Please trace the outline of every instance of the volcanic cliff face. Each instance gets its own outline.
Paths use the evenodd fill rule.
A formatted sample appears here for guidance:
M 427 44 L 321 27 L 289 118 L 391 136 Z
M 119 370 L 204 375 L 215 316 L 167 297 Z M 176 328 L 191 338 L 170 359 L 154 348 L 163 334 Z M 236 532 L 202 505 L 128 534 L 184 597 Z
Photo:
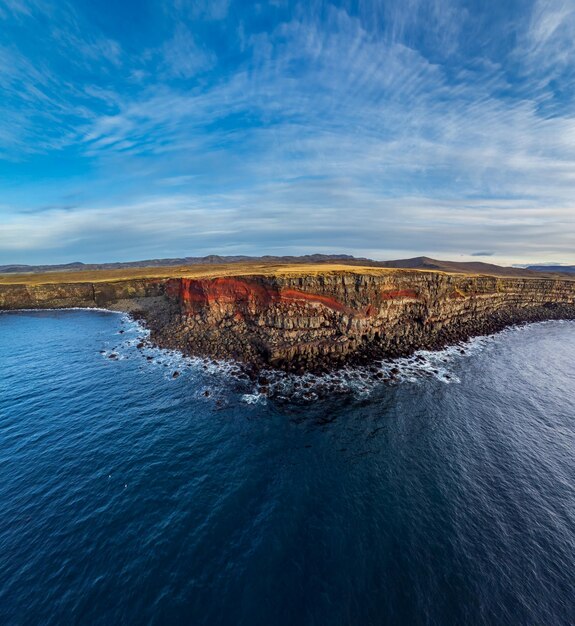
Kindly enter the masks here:
M 89 308 L 104 308 L 129 311 L 149 307 L 148 299 L 157 298 L 163 299 L 165 288 L 165 280 L 151 279 L 139 279 L 110 282 L 60 283 L 36 284 L 10 284 L 0 285 L 0 310 L 68 308 L 76 307 Z
M 298 371 L 319 370 L 352 362 L 364 362 L 375 357 L 404 355 L 421 348 L 436 348 L 474 335 L 492 332 L 514 323 L 547 319 L 575 317 L 575 283 L 569 281 L 496 278 L 485 276 L 466 276 L 414 271 L 389 271 L 369 273 L 342 272 L 313 275 L 248 276 L 230 278 L 169 280 L 166 285 L 166 296 L 176 303 L 179 311 L 166 325 L 152 326 L 153 336 L 160 344 L 180 349 L 189 354 L 202 354 L 223 358 L 233 358 L 259 365 Z
M 508 278 L 402 270 L 352 270 L 348 271 L 324 271 L 305 274 L 290 272 L 279 274 L 208 278 L 139 279 L 111 282 L 40 285 L 0 285 L 0 309 L 28 308 L 101 307 L 138 312 L 150 327 L 152 340 L 161 346 L 180 350 L 187 354 L 236 359 L 260 367 L 268 366 L 297 371 L 318 370 L 369 360 L 378 357 L 404 355 L 421 348 L 437 348 L 475 335 L 493 332 L 513 323 L 562 318 L 575 318 L 575 281 L 550 279 Z

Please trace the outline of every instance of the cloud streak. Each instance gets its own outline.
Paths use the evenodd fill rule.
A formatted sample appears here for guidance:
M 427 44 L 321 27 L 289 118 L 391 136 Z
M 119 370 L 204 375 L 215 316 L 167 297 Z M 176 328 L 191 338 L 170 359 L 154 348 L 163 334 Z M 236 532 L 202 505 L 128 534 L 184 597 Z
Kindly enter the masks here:
M 0 259 L 6 261 L 105 260 L 106 255 L 127 258 L 233 251 L 243 253 L 337 251 L 386 256 L 415 253 L 468 257 L 486 248 L 495 260 L 515 262 L 559 258 L 575 262 L 573 229 L 575 168 L 575 109 L 571 97 L 574 85 L 575 13 L 568 2 L 535 2 L 488 23 L 479 3 L 462 8 L 455 0 L 364 3 L 355 12 L 334 3 L 278 3 L 257 11 L 232 3 L 197 5 L 194 16 L 176 2 L 169 13 L 159 7 L 155 20 L 164 24 L 161 37 L 150 35 L 139 52 L 113 34 L 95 29 L 79 15 L 64 24 L 77 36 L 41 65 L 14 40 L 0 52 L 0 85 L 7 95 L 2 106 L 10 124 L 0 124 L 0 149 L 12 177 L 2 176 L 5 207 L 0 210 Z M 69 204 L 63 197 L 74 194 L 76 210 L 41 210 L 33 220 L 27 212 L 40 206 Z M 78 56 L 64 72 L 55 62 L 72 45 Z M 49 159 L 61 159 L 63 170 L 35 175 Z M 497 41 L 510 27 L 516 34 L 513 47 Z M 72 79 L 78 67 L 84 68 L 82 85 Z M 480 54 L 470 35 L 485 41 Z M 21 11 L 17 20 L 34 19 Z M 94 55 L 103 63 L 94 69 Z

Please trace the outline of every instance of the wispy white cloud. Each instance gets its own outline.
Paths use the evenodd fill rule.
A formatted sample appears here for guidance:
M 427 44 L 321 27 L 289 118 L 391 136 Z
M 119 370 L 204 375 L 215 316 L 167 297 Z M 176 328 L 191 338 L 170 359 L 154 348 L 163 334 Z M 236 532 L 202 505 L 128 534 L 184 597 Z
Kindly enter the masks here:
M 186 3 L 192 16 L 197 19 L 219 20 L 223 20 L 228 14 L 230 4 L 230 0 L 197 0 L 193 3 Z
M 534 91 L 537 87 L 542 90 L 538 95 L 542 100 L 549 99 L 556 89 L 572 88 L 575 83 L 573 69 L 575 62 L 575 6 L 571 0 L 536 0 L 533 5 L 530 18 L 519 31 L 519 38 L 514 54 L 524 76 L 530 80 L 530 89 Z M 554 84 L 558 79 L 562 84 Z
M 174 35 L 170 40 L 165 43 L 163 50 L 165 69 L 169 77 L 190 78 L 194 76 L 199 72 L 207 70 L 212 68 L 216 62 L 216 56 L 210 51 L 200 48 L 194 39 L 189 29 L 180 23 L 176 27 Z
M 559 256 L 574 261 L 575 109 L 568 101 L 548 114 L 548 101 L 558 96 L 548 77 L 564 77 L 564 88 L 574 79 L 568 73 L 575 42 L 572 2 L 534 2 L 531 13 L 509 16 L 517 36 L 515 49 L 469 56 L 465 35 L 475 22 L 469 10 L 450 0 L 410 0 L 406 3 L 363 2 L 355 15 L 320 2 L 301 5 L 271 28 L 246 31 L 242 21 L 243 44 L 231 66 L 202 40 L 193 24 L 182 21 L 186 7 L 177 3 L 164 41 L 136 59 L 102 32 L 72 43 L 88 68 L 99 57 L 111 68 L 80 86 L 60 79 L 49 63 L 36 67 L 8 46 L 0 58 L 0 84 L 18 104 L 4 106 L 16 130 L 0 125 L 0 146 L 23 159 L 27 153 L 71 150 L 90 167 L 90 190 L 73 212 L 50 209 L 32 217 L 18 209 L 30 207 L 29 194 L 15 194 L 8 220 L 1 217 L 0 247 L 7 255 L 59 250 L 67 259 L 80 249 L 94 256 L 121 236 L 134 244 L 125 255 L 150 256 L 145 251 L 164 247 L 161 255 L 227 250 L 249 253 L 278 250 L 310 251 L 324 247 L 356 252 L 396 251 L 470 255 L 478 250 L 493 251 L 493 259 L 542 260 Z M 222 20 L 232 13 L 226 3 L 195 4 L 196 19 Z M 33 142 L 39 128 L 26 112 L 33 109 L 53 131 Z M 425 17 L 433 31 L 416 38 Z M 161 188 L 177 189 L 178 195 L 156 196 Z M 101 80 L 116 73 L 127 80 Z M 50 205 L 58 202 L 58 193 L 51 191 Z
M 418 197 L 404 197 L 382 200 L 379 196 L 360 191 L 346 193 L 345 181 L 334 191 L 332 182 L 326 184 L 319 181 L 313 194 L 305 187 L 306 202 L 301 200 L 301 189 L 296 185 L 283 185 L 279 194 L 275 185 L 258 189 L 257 201 L 252 193 L 195 197 L 188 194 L 161 196 L 115 206 L 93 207 L 75 211 L 53 208 L 38 214 L 23 214 L 6 221 L 0 233 L 0 248 L 19 258 L 32 258 L 37 250 L 52 251 L 61 260 L 71 260 L 79 249 L 89 258 L 103 261 L 110 252 L 118 259 L 133 258 L 134 250 L 169 251 L 173 255 L 219 253 L 254 253 L 253 242 L 260 242 L 259 250 L 263 253 L 327 250 L 336 251 L 344 245 L 347 250 L 359 254 L 367 252 L 379 258 L 389 256 L 389 251 L 471 257 L 478 241 L 489 242 L 494 261 L 529 261 L 535 257 L 550 261 L 557 255 L 568 257 L 575 246 L 575 204 L 551 209 L 553 219 L 542 216 L 539 207 L 527 207 L 514 201 L 500 201 L 486 205 L 478 201 L 456 202 L 452 200 L 431 200 Z M 555 242 L 552 252 L 543 242 L 550 236 Z M 321 199 L 327 196 L 332 201 L 327 208 Z M 274 202 L 270 211 L 270 197 Z
M 570 0 L 537 0 L 534 5 L 523 43 L 523 49 L 532 56 L 545 59 L 552 57 L 557 61 L 568 59 L 575 50 L 573 36 L 575 32 L 575 7 Z
M 7 19 L 16 17 L 29 16 L 32 12 L 34 3 L 29 0 L 3 0 L 2 5 L 0 5 L 0 19 Z

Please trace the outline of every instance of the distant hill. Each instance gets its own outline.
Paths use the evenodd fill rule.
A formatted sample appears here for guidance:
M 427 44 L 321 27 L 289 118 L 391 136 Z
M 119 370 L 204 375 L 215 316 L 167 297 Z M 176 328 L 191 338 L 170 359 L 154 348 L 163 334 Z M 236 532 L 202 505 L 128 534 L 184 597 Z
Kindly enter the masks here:
M 81 262 L 53 265 L 0 265 L 0 273 L 34 273 L 57 272 L 84 271 L 121 269 L 145 267 L 164 267 L 174 266 L 224 264 L 246 262 L 285 263 L 321 263 L 338 262 L 351 260 L 360 261 L 368 261 L 368 259 L 358 259 L 350 255 L 336 255 L 313 254 L 300 256 L 269 256 L 255 257 L 239 255 L 231 256 L 210 255 L 202 257 L 191 257 L 155 259 L 127 262 L 115 262 L 99 264 L 86 264 Z
M 495 275 L 497 276 L 522 277 L 541 277 L 541 273 L 530 269 L 500 266 L 493 264 L 478 262 L 467 262 L 445 261 L 438 260 L 423 256 L 407 259 L 381 262 L 377 262 L 377 266 L 395 268 L 405 268 L 425 270 L 436 270 L 448 272 Z M 554 274 L 553 270 L 547 270 L 546 273 L 550 275 Z
M 571 275 L 575 274 L 575 266 L 533 266 L 526 268 L 506 267 L 480 262 L 441 261 L 424 256 L 401 260 L 379 261 L 342 254 L 340 255 L 312 254 L 300 256 L 269 256 L 255 257 L 242 255 L 232 256 L 211 255 L 202 257 L 187 257 L 98 264 L 85 264 L 80 262 L 58 265 L 8 265 L 0 266 L 0 274 L 37 274 L 51 272 L 64 272 L 89 271 L 197 265 L 221 265 L 238 263 L 291 264 L 321 264 L 334 263 L 358 266 L 442 271 L 453 273 L 482 274 L 509 277 L 557 277 L 558 274 Z
M 527 269 L 538 272 L 547 272 L 545 273 L 554 272 L 567 273 L 571 274 L 575 274 L 575 266 L 571 266 L 555 265 L 550 266 L 544 265 L 540 266 L 536 265 L 531 265 Z

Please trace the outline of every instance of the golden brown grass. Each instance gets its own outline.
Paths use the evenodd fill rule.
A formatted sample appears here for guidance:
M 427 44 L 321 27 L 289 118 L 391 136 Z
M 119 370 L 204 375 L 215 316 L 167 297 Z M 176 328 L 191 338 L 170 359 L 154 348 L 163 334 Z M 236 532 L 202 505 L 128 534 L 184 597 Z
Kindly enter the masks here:
M 97 270 L 19 274 L 0 274 L 0 285 L 17 284 L 35 285 L 48 284 L 114 282 L 139 279 L 192 278 L 207 278 L 254 275 L 324 275 L 332 273 L 343 273 L 379 275 L 402 272 L 408 273 L 418 272 L 462 275 L 461 273 L 436 270 L 386 268 L 367 266 L 323 263 L 319 264 L 305 264 L 301 263 L 281 264 L 251 262 L 253 263 L 242 263 L 199 265 L 164 267 L 149 267 Z M 469 272 L 468 276 L 476 276 L 481 274 Z M 566 279 L 565 275 L 555 277 Z
M 347 272 L 357 274 L 365 274 L 378 275 L 403 271 L 414 271 L 340 264 L 273 264 L 251 263 L 234 263 L 222 265 L 202 265 L 163 267 L 148 267 L 123 269 L 36 273 L 24 274 L 0 274 L 0 284 L 27 284 L 31 285 L 94 282 L 113 282 L 137 279 L 192 278 L 207 278 L 249 275 L 314 275 Z

